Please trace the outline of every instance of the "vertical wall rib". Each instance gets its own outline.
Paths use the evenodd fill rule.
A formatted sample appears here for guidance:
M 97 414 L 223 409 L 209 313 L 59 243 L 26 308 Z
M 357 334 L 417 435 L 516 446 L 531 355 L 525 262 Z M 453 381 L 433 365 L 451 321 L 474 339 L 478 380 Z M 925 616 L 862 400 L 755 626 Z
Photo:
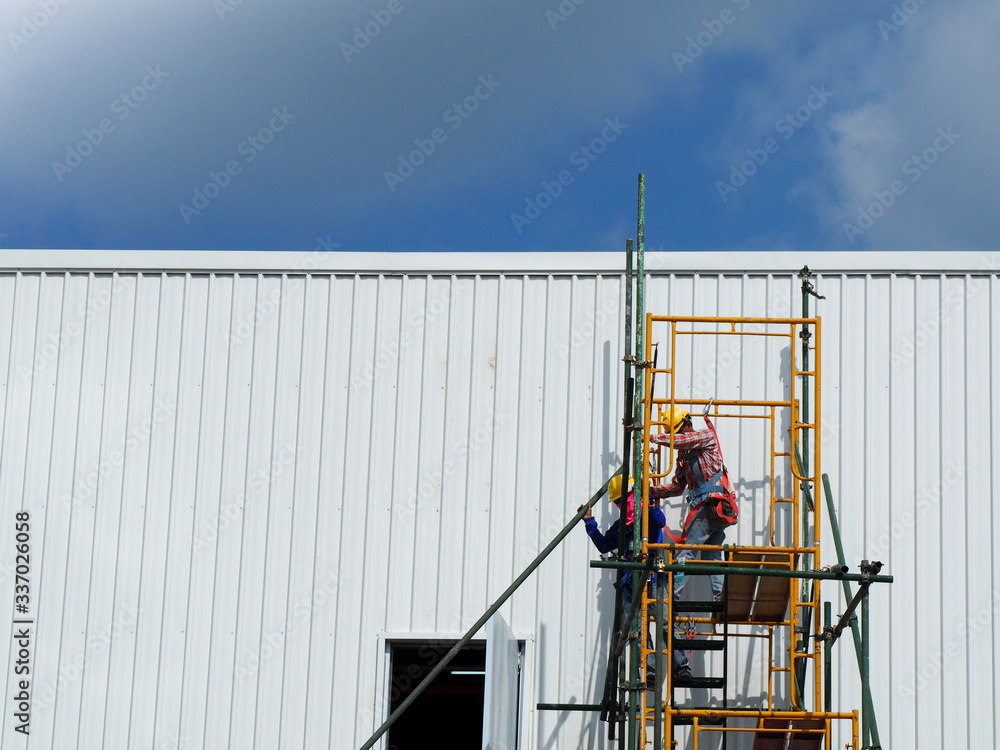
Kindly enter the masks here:
M 0 530 L 23 508 L 32 514 L 32 597 L 38 620 L 34 649 L 32 743 L 44 747 L 354 747 L 380 722 L 387 685 L 376 685 L 386 636 L 459 637 L 620 460 L 622 278 L 612 273 L 548 274 L 118 273 L 0 273 Z M 1000 389 L 1000 284 L 994 274 L 961 268 L 955 273 L 826 273 L 816 278 L 824 334 L 823 463 L 836 492 L 848 563 L 880 558 L 898 582 L 873 597 L 873 683 L 883 740 L 908 747 L 948 733 L 949 743 L 994 748 L 997 686 L 998 518 L 993 481 L 1000 471 L 1000 417 L 993 394 Z M 532 641 L 524 724 L 528 749 L 574 743 L 605 747 L 604 733 L 587 714 L 535 714 L 537 701 L 598 700 L 612 612 L 611 574 L 587 568 L 596 551 L 580 529 L 501 610 L 516 633 Z M 749 273 L 734 268 L 649 275 L 649 309 L 658 314 L 797 316 L 797 273 Z M 774 398 L 788 393 L 785 344 L 757 339 L 734 344 L 723 339 L 679 342 L 678 361 L 693 397 Z M 760 544 L 766 531 L 767 436 L 759 424 L 723 422 L 718 426 L 745 505 L 731 539 Z M 732 668 L 749 669 L 738 689 L 751 698 L 765 689 L 764 644 L 742 643 L 731 650 Z M 843 642 L 836 653 L 835 706 L 860 706 L 854 654 Z M 13 601 L 14 534 L 0 537 L 0 601 Z M 15 739 L 9 710 L 2 718 L 1 745 Z M 605 502 L 594 513 L 603 529 L 615 516 Z M 781 464 L 776 485 L 790 490 L 789 466 Z M 844 609 L 841 592 L 827 585 L 823 593 Z M 826 563 L 834 548 L 824 523 Z

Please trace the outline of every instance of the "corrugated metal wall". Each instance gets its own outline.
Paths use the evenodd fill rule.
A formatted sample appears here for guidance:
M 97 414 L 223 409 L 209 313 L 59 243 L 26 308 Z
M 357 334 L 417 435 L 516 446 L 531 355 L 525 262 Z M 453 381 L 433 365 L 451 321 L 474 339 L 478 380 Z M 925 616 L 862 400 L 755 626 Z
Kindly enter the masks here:
M 358 747 L 381 720 L 381 637 L 419 633 L 455 638 L 468 628 L 614 468 L 621 452 L 621 366 L 623 293 L 620 274 L 567 256 L 545 255 L 532 270 L 503 256 L 466 260 L 461 274 L 439 273 L 440 258 L 409 256 L 405 273 L 324 272 L 292 255 L 265 254 L 260 272 L 217 266 L 219 256 L 154 255 L 185 260 L 144 270 L 94 252 L 65 265 L 0 272 L 0 362 L 6 374 L 0 406 L 0 602 L 15 601 L 15 512 L 31 511 L 31 614 L 35 617 L 30 748 Z M 838 497 L 848 562 L 880 558 L 897 582 L 872 596 L 873 680 L 884 747 L 997 747 L 999 575 L 993 478 L 1000 470 L 1000 288 L 997 258 L 965 255 L 927 272 L 886 272 L 886 263 L 909 267 L 912 256 L 880 256 L 867 274 L 860 255 L 846 274 L 827 269 L 817 277 L 823 326 L 823 463 Z M 572 534 L 502 611 L 532 653 L 528 701 L 597 701 L 612 609 L 611 574 L 587 568 L 596 553 L 581 530 Z M 713 272 L 669 271 L 676 257 L 653 257 L 646 309 L 661 314 L 798 316 L 800 287 L 794 273 L 766 270 L 760 254 L 699 255 Z M 699 343 L 689 347 L 694 395 L 776 398 L 786 393 L 780 346 L 752 344 L 730 351 Z M 765 529 L 766 446 L 756 427 L 720 425 L 729 463 L 746 499 L 738 539 L 759 540 Z M 604 726 L 586 715 L 526 712 L 525 748 L 605 747 Z M 861 707 L 853 650 L 847 638 L 839 647 L 835 707 Z M 740 692 L 751 700 L 764 689 L 760 646 L 739 645 L 730 663 L 748 671 Z M 25 747 L 12 715 L 15 649 L 8 651 L 2 733 L 3 747 Z M 776 268 L 798 268 L 791 254 L 768 261 Z M 0 624 L 0 637 L 12 640 L 10 617 Z M 834 558 L 832 540 L 824 534 L 825 563 Z M 603 507 L 596 516 L 605 528 L 613 516 Z

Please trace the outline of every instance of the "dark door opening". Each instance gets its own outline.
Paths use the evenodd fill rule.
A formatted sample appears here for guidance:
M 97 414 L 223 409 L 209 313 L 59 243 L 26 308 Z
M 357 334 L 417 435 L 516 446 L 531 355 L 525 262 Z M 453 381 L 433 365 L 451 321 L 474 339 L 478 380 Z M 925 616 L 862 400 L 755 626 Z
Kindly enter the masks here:
M 482 750 L 486 655 L 486 645 L 467 645 L 388 730 L 387 750 L 424 750 L 437 747 L 453 750 Z M 390 644 L 390 715 L 450 650 L 456 641 L 431 643 L 409 642 Z

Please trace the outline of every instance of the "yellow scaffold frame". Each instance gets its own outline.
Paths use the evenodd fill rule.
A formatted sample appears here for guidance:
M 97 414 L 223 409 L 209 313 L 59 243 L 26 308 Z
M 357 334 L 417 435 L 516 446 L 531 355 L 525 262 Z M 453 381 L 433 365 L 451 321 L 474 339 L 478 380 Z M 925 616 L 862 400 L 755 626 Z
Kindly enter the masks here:
M 642 454 L 643 468 L 642 507 L 648 507 L 650 482 L 671 475 L 675 462 L 673 438 L 661 447 L 651 443 L 653 431 L 663 432 L 667 408 L 712 406 L 712 417 L 768 420 L 770 436 L 769 545 L 717 547 L 648 542 L 648 514 L 642 513 L 642 552 L 644 556 L 662 549 L 668 563 L 675 563 L 675 553 L 681 550 L 722 550 L 730 559 L 723 564 L 740 564 L 731 559 L 731 553 L 756 553 L 768 556 L 755 566 L 770 565 L 790 570 L 816 568 L 820 566 L 820 522 L 819 503 L 809 510 L 813 531 L 802 539 L 802 488 L 809 486 L 815 499 L 821 470 L 821 379 L 821 318 L 765 318 L 666 316 L 646 315 Z M 788 399 L 767 400 L 684 398 L 677 396 L 677 336 L 750 336 L 782 338 L 789 343 Z M 692 716 L 695 749 L 700 731 L 759 731 L 755 729 L 699 726 L 698 717 L 771 717 L 802 721 L 824 719 L 825 748 L 831 749 L 830 722 L 834 719 L 852 719 L 853 747 L 858 748 L 858 712 L 849 714 L 814 711 L 776 711 L 774 704 L 774 674 L 788 672 L 792 705 L 803 705 L 793 673 L 796 660 L 813 660 L 815 708 L 822 706 L 822 672 L 821 643 L 815 640 L 812 652 L 796 652 L 795 622 L 807 623 L 806 614 L 814 619 L 813 632 L 820 632 L 820 580 L 814 580 L 815 592 L 810 602 L 799 596 L 800 581 L 789 578 L 789 618 L 767 623 L 768 633 L 730 632 L 730 637 L 767 637 L 769 658 L 767 711 L 742 709 L 701 711 L 672 707 L 671 697 L 673 628 L 667 629 L 666 650 L 664 721 L 666 748 L 673 747 L 673 716 Z M 775 545 L 775 509 L 778 504 L 791 504 L 793 523 L 791 545 Z M 808 327 L 813 327 L 814 370 L 800 370 L 796 365 L 796 341 Z M 796 380 L 811 377 L 815 421 L 800 422 L 799 397 Z M 656 327 L 667 324 L 669 364 L 661 369 L 651 365 Z M 656 651 L 648 647 L 650 607 L 657 600 L 642 593 L 641 669 L 645 671 L 646 657 Z M 803 477 L 795 463 L 798 446 L 808 441 L 809 430 L 813 435 L 813 472 Z M 776 477 L 780 460 L 786 460 L 792 479 L 792 497 L 776 497 Z M 788 628 L 788 658 L 783 667 L 776 664 L 773 642 L 775 628 Z M 778 412 L 788 409 L 790 450 L 778 450 Z M 652 721 L 653 711 L 643 696 L 640 746 L 644 746 L 647 721 Z M 666 572 L 667 622 L 674 622 L 672 608 L 673 572 Z M 655 374 L 667 377 L 667 398 L 656 398 L 652 389 Z M 661 460 L 664 447 L 667 451 L 666 471 L 651 472 L 651 450 L 655 450 Z M 714 624 L 713 618 L 689 617 L 687 621 Z

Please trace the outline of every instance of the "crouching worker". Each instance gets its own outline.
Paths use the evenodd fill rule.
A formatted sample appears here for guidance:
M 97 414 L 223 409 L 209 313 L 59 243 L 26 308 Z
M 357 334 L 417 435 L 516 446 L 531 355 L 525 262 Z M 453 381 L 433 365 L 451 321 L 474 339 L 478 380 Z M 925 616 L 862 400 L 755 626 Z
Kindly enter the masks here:
M 609 501 L 615 503 L 619 510 L 619 519 L 615 520 L 605 534 L 600 532 L 597 521 L 593 517 L 589 508 L 584 516 L 585 529 L 600 553 L 617 552 L 619 548 L 620 526 L 623 514 L 621 508 L 622 480 L 620 474 L 611 478 L 608 488 Z M 625 517 L 626 528 L 625 537 L 625 560 L 633 560 L 632 550 L 635 503 L 633 481 L 629 480 Z M 665 516 L 652 496 L 648 512 L 648 537 L 651 542 L 661 543 L 663 539 L 662 531 L 666 521 Z M 633 593 L 633 570 L 626 570 L 620 579 L 614 585 L 622 590 L 623 618 L 627 615 L 632 603 Z M 654 677 L 648 674 L 646 681 L 652 684 Z M 650 579 L 655 581 L 655 573 Z

